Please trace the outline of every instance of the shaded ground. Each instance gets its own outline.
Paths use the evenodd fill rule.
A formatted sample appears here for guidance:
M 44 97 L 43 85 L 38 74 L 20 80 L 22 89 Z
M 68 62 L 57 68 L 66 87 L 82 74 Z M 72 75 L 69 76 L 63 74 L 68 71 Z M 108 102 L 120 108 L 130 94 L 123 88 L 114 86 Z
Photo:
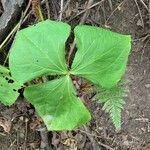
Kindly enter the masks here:
M 61 143 L 66 144 L 66 141 L 61 140 L 60 137 L 67 138 L 71 138 L 72 145 L 77 142 L 78 149 L 89 150 L 100 149 L 104 150 L 108 149 L 123 150 L 140 150 L 150 142 L 150 19 L 147 10 L 142 3 L 138 0 L 138 5 L 140 9 L 140 13 L 134 0 L 112 0 L 112 11 L 109 2 L 105 0 L 102 4 L 92 8 L 89 15 L 85 20 L 85 23 L 104 27 L 108 27 L 112 30 L 126 34 L 131 34 L 133 39 L 132 46 L 132 50 L 127 69 L 126 78 L 128 82 L 129 90 L 128 96 L 126 98 L 125 108 L 122 114 L 122 128 L 121 132 L 117 133 L 115 131 L 109 116 L 101 110 L 101 105 L 94 102 L 89 106 L 91 111 L 93 114 L 93 120 L 85 127 L 83 127 L 74 131 L 61 134 L 54 132 L 49 134 L 50 144 L 52 141 L 52 148 L 59 150 L 68 148 Z M 5 134 L 1 128 L 0 136 L 0 145 L 2 150 L 15 149 L 39 149 L 41 142 L 40 132 L 34 129 L 41 123 L 36 119 L 36 115 L 31 105 L 24 102 L 22 102 L 22 97 L 15 105 L 10 108 L 6 108 L 2 104 L 0 108 L 1 112 L 1 116 L 6 118 L 12 122 L 12 128 L 9 134 Z M 65 12 L 62 20 L 66 21 L 70 20 L 69 23 L 74 26 L 79 23 L 83 15 L 83 13 L 72 20 L 73 16 L 85 9 L 85 2 L 71 1 Z M 50 8 L 51 18 L 56 19 L 59 17 L 59 2 L 53 0 L 50 4 Z M 33 24 L 34 19 L 31 14 L 23 26 L 29 24 Z M 47 14 L 45 5 L 43 5 L 46 14 Z M 148 5 L 148 0 L 143 2 Z M 94 1 L 95 3 L 99 1 Z

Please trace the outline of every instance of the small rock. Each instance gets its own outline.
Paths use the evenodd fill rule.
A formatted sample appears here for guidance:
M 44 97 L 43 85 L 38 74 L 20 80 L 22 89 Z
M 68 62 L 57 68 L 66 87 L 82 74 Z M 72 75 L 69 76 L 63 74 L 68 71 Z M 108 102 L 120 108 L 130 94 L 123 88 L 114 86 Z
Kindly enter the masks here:
M 3 0 L 1 1 L 4 9 L 4 11 L 0 18 L 0 34 L 1 38 L 0 39 L 0 44 L 3 40 L 16 24 L 17 19 L 21 13 L 20 14 L 21 10 L 21 7 L 24 1 L 25 0 Z
M 150 88 L 150 84 L 145 84 L 146 89 L 147 88 Z

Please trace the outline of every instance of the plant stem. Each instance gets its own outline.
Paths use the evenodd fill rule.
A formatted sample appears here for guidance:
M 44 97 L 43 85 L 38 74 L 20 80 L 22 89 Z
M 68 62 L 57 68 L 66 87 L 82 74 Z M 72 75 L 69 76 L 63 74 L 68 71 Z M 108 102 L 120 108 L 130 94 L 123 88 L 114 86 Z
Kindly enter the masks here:
M 90 8 L 92 6 L 93 2 L 93 0 L 89 0 L 88 2 L 85 10 L 86 10 L 82 18 L 81 19 L 79 24 L 81 25 L 82 23 L 83 25 L 86 19 L 89 14 Z M 74 50 L 75 46 L 75 39 L 74 39 L 72 44 L 70 48 L 70 50 L 68 56 L 68 60 L 67 61 L 69 66 L 70 64 L 70 60 Z

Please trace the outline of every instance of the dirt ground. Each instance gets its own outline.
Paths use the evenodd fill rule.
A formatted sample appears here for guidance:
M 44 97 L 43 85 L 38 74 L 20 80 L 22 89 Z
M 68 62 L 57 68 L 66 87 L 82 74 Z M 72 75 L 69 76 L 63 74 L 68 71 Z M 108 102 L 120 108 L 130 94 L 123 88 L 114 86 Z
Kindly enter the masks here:
M 150 144 L 150 7 L 150 1 L 146 0 L 104 0 L 103 2 L 90 9 L 89 14 L 84 21 L 84 24 L 88 24 L 108 28 L 114 31 L 120 32 L 124 34 L 132 34 L 132 49 L 129 60 L 125 77 L 128 83 L 127 85 L 129 90 L 127 97 L 125 99 L 126 103 L 122 115 L 122 129 L 120 132 L 116 132 L 109 117 L 110 116 L 101 110 L 102 106 L 93 101 L 89 106 L 93 118 L 89 124 L 79 129 L 77 129 L 71 132 L 62 132 L 64 133 L 52 132 L 48 133 L 49 139 L 49 143 L 52 145 L 50 149 L 63 150 L 71 149 L 88 150 L 150 150 L 150 149 L 143 149 Z M 0 110 L 1 114 L 0 121 L 6 124 L 5 127 L 12 126 L 9 133 L 4 132 L 4 128 L 1 128 L 0 133 L 0 142 L 1 150 L 35 150 L 42 149 L 41 136 L 40 131 L 36 128 L 40 123 L 39 119 L 38 119 L 33 107 L 20 97 L 15 105 L 11 106 L 10 108 L 0 105 Z M 79 24 L 84 14 L 76 16 L 80 11 L 85 10 L 85 1 L 79 1 L 72 0 L 63 14 L 62 21 L 67 22 L 73 26 Z M 49 2 L 51 20 L 58 20 L 60 8 L 60 1 L 55 1 L 53 0 Z M 35 17 L 31 14 L 22 26 L 22 28 L 35 22 Z M 47 17 L 47 8 L 45 4 L 41 5 Z M 101 1 L 96 0 L 92 3 L 94 4 Z M 24 3 L 23 10 L 26 5 Z M 67 0 L 63 2 L 66 4 Z M 3 116 L 6 120 L 2 119 Z

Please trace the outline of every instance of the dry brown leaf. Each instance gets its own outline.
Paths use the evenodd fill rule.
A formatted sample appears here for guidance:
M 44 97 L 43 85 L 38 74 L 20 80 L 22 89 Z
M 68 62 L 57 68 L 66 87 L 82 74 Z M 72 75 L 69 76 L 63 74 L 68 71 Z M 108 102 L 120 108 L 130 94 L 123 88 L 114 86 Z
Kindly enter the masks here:
M 142 150 L 150 150 L 150 144 L 148 144 L 144 147 L 143 148 Z
M 77 143 L 76 139 L 72 138 L 68 138 L 64 140 L 63 139 L 62 144 L 75 150 L 76 148 L 77 150 Z
M 3 117 L 0 117 L 0 125 L 6 133 L 9 133 L 11 129 L 12 124 L 11 121 Z
M 30 129 L 35 130 L 36 128 L 41 126 L 42 122 L 40 119 L 37 119 L 33 121 L 30 123 Z

